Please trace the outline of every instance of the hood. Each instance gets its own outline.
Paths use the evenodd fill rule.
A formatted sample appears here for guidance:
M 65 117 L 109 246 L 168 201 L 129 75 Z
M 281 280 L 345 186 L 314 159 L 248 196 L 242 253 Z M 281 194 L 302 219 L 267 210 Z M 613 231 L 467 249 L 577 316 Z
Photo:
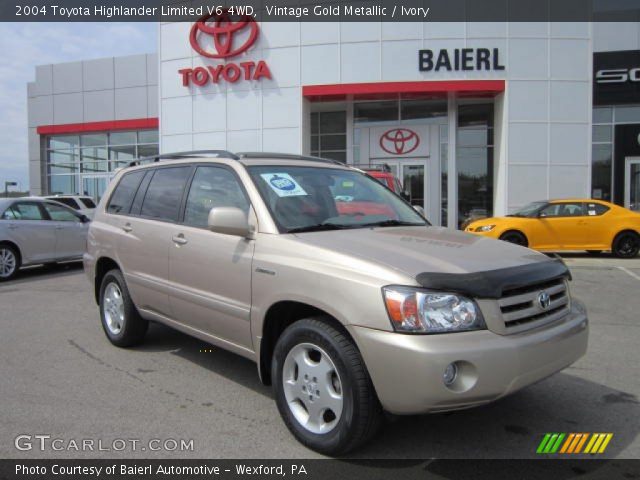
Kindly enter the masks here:
M 388 227 L 384 228 L 367 228 L 305 233 L 296 234 L 297 239 L 304 244 L 329 249 L 364 260 L 377 263 L 402 272 L 414 278 L 419 274 L 427 272 L 442 273 L 473 273 L 521 266 L 539 262 L 549 261 L 548 257 L 532 250 L 501 241 L 440 227 Z

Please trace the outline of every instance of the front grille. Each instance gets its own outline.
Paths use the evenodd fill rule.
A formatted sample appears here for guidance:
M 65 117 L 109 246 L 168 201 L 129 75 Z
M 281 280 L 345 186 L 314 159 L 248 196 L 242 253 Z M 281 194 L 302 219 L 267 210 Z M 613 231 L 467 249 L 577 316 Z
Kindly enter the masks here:
M 498 303 L 507 332 L 520 331 L 529 327 L 531 328 L 560 319 L 569 311 L 570 303 L 569 293 L 565 279 L 561 278 L 505 291 Z M 548 297 L 548 303 L 544 307 L 540 299 L 545 292 Z

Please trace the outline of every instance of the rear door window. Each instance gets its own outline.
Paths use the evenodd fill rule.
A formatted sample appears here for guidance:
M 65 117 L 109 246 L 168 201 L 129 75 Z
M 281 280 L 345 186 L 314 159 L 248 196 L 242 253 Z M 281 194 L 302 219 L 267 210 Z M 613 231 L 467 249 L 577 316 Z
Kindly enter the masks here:
M 124 175 L 115 189 L 109 201 L 107 208 L 107 213 L 120 214 L 125 214 L 129 212 L 133 200 L 141 180 L 146 172 L 144 171 L 137 171 Z
M 160 168 L 156 170 L 146 192 L 142 205 L 141 212 L 141 216 L 155 219 L 175 222 L 178 221 L 181 201 L 185 186 L 191 172 L 191 166 L 177 167 Z
M 83 198 L 80 198 L 80 200 L 84 205 L 87 208 L 92 209 L 96 208 L 96 205 L 93 199 L 86 197 L 88 198 Z
M 34 202 L 18 202 L 13 204 L 10 208 L 11 214 L 9 219 L 22 220 L 44 220 L 44 216 L 42 210 L 38 204 Z
M 52 197 L 54 198 L 50 198 L 50 200 L 56 201 L 76 210 L 80 208 L 75 200 L 71 198 L 65 197 Z

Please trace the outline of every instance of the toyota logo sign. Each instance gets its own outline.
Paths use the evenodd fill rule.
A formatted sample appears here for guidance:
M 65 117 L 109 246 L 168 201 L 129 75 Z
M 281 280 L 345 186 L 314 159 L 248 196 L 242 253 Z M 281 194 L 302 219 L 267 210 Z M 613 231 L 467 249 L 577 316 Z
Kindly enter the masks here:
M 221 59 L 236 56 L 246 51 L 256 40 L 258 33 L 258 26 L 252 17 L 245 15 L 241 17 L 239 21 L 232 21 L 227 9 L 220 14 L 208 14 L 199 19 L 192 27 L 190 33 L 190 43 L 193 49 L 202 55 L 211 58 Z M 248 37 L 239 45 L 234 45 L 234 39 L 239 33 L 244 31 L 248 31 Z M 212 41 L 215 52 L 208 49 L 204 39 Z
M 259 31 L 258 25 L 253 18 L 247 15 L 239 16 L 237 21 L 233 21 L 229 9 L 220 9 L 219 11 L 202 16 L 191 28 L 189 36 L 191 47 L 202 56 L 213 59 L 228 59 L 239 55 L 247 51 L 256 41 Z M 182 77 L 182 85 L 187 86 L 193 85 L 200 86 L 218 83 L 222 80 L 233 83 L 243 80 L 259 80 L 263 78 L 272 79 L 271 72 L 266 62 L 262 60 L 258 61 L 248 60 L 235 63 L 231 61 L 216 65 L 207 65 L 181 69 L 177 71 Z
M 407 154 L 415 151 L 421 142 L 417 133 L 409 129 L 403 128 L 395 128 L 397 129 L 392 129 L 382 134 L 379 141 L 380 147 L 386 152 L 393 155 Z

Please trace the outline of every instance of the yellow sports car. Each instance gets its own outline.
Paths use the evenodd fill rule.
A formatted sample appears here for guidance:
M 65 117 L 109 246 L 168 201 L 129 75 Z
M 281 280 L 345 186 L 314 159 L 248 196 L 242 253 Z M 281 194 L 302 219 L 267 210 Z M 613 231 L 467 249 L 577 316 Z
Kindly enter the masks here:
M 610 251 L 619 258 L 634 258 L 640 250 L 640 214 L 605 201 L 586 199 L 565 199 L 534 202 L 505 217 L 484 218 L 473 222 L 466 227 L 465 232 L 496 238 L 543 251 L 582 250 L 595 254 L 605 251 Z

